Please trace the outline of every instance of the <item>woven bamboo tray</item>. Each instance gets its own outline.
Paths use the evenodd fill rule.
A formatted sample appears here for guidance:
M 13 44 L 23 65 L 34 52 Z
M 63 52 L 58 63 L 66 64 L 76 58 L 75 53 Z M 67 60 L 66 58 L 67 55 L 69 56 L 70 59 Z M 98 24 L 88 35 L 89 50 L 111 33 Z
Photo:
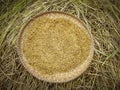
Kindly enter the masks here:
M 27 70 L 29 72 L 38 79 L 43 80 L 50 82 L 66 82 L 74 79 L 83 73 L 88 67 L 92 59 L 93 53 L 94 52 L 93 48 L 94 48 L 92 35 L 91 34 L 89 30 L 87 30 L 86 26 L 81 20 L 77 18 L 72 15 L 62 12 L 54 11 L 50 11 L 52 12 L 45 12 L 38 15 L 31 19 L 24 27 L 20 33 L 20 35 L 18 41 L 18 53 L 20 57 L 20 59 L 23 65 Z

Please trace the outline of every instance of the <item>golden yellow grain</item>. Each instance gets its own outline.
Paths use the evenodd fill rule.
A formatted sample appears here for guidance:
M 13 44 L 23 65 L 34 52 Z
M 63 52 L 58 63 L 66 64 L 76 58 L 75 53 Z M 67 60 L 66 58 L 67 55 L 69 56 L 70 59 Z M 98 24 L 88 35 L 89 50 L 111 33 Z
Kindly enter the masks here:
M 23 46 L 23 53 L 26 58 L 28 62 L 34 69 L 43 74 L 52 74 L 65 72 L 75 68 L 76 67 L 81 64 L 82 61 L 86 59 L 90 51 L 90 47 L 91 41 L 86 33 L 86 31 L 84 31 L 76 24 L 70 20 L 65 18 L 66 17 L 52 18 L 48 16 L 44 15 L 39 17 L 38 17 L 32 21 L 26 26 L 25 30 Z

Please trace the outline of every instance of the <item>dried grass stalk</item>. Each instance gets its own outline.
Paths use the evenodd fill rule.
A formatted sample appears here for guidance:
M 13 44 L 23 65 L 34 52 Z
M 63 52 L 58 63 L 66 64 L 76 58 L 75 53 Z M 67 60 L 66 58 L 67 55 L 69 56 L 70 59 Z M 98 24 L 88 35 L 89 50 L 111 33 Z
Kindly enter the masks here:
M 120 4 L 119 0 L 86 0 L 62 0 L 58 2 L 58 0 L 54 0 L 50 1 L 46 0 L 42 1 L 38 0 L 38 1 L 29 0 L 27 3 L 26 0 L 18 0 L 14 2 L 11 2 L 11 0 L 1 0 L 0 3 L 2 3 L 0 6 L 0 89 L 6 89 L 11 90 L 9 89 L 17 90 L 15 89 L 24 90 L 28 90 L 32 89 L 33 90 L 38 89 L 43 90 L 47 89 L 56 90 L 76 90 L 74 89 L 81 90 L 108 90 L 112 89 L 113 90 L 117 89 L 119 90 L 120 80 L 120 30 L 119 32 L 120 24 L 120 17 L 119 19 L 120 13 Z M 35 78 L 26 71 L 19 61 L 19 58 L 17 54 L 16 45 L 16 40 L 18 36 L 18 33 L 28 21 L 31 18 L 37 14 L 41 13 L 39 12 L 52 11 L 54 10 L 66 12 L 74 15 L 83 20 L 87 26 L 88 30 L 91 30 L 95 44 L 95 52 L 92 63 L 90 65 L 86 72 L 76 79 L 67 83 L 58 84 L 54 84 L 41 81 Z

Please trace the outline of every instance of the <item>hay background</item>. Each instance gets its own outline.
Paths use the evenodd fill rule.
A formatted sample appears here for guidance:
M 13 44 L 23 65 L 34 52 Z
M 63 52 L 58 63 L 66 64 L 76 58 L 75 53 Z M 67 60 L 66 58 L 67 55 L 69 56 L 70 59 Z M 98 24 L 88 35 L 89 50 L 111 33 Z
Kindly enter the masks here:
M 120 5 L 120 1 L 118 0 L 59 0 L 61 1 L 55 0 L 0 0 L 0 90 L 119 90 L 120 88 Z M 31 18 L 37 14 L 41 13 L 39 12 L 52 11 L 50 10 L 63 11 L 72 14 L 81 19 L 86 23 L 88 28 L 92 33 L 94 38 L 95 46 L 95 52 L 92 63 L 89 67 L 86 72 L 76 79 L 67 83 L 58 84 L 56 83 L 50 83 L 38 80 L 27 72 L 21 64 L 18 57 L 16 49 L 16 42 L 18 34 L 22 28 L 28 21 Z

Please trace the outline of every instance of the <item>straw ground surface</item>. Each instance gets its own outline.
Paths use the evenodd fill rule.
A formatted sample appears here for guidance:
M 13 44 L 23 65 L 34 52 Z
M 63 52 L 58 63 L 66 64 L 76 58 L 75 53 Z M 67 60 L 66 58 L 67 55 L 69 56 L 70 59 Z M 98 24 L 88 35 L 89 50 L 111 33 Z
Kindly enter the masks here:
M 3 90 L 119 90 L 120 88 L 120 8 L 120 4 L 119 0 L 0 0 L 0 89 Z M 46 11 L 61 11 L 69 13 L 74 15 L 79 18 L 83 20 L 87 26 L 88 29 L 92 32 L 94 40 L 95 46 L 94 51 L 94 56 L 92 61 L 89 67 L 86 72 L 85 72 L 80 76 L 74 80 L 66 83 L 50 83 L 38 80 L 26 71 L 19 59 L 16 48 L 16 43 L 19 33 L 24 26 L 31 18 L 40 13 Z

